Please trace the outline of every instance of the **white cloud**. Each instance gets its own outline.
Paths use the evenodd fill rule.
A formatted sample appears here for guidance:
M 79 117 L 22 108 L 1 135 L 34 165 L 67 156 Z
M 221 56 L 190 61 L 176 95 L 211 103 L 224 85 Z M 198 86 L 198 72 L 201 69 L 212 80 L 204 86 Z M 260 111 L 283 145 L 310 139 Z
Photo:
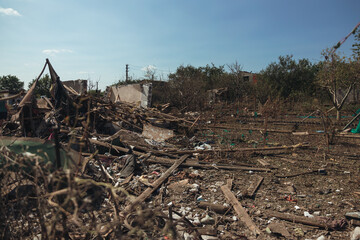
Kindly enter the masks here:
M 21 14 L 17 11 L 11 8 L 1 8 L 0 6 L 0 13 L 4 15 L 13 16 L 21 16 Z
M 56 55 L 54 54 L 63 53 L 71 53 L 74 51 L 67 49 L 45 49 L 47 50 L 43 50 L 42 53 L 52 56 Z
M 158 68 L 152 65 L 148 65 L 148 66 L 142 68 L 141 70 L 146 71 L 153 71 L 157 69 Z

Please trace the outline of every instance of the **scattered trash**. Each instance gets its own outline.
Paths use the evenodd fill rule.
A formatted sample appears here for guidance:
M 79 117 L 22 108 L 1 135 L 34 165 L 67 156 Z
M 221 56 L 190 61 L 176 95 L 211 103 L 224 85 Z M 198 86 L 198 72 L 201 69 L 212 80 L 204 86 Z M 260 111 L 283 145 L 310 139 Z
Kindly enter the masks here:
M 304 215 L 305 217 L 314 218 L 314 215 L 310 214 L 308 211 L 304 211 Z
M 297 201 L 297 199 L 294 199 L 292 195 L 288 195 L 283 198 L 287 201 L 296 203 Z M 298 206 L 295 206 L 296 209 Z
M 200 145 L 195 147 L 195 150 L 211 150 L 212 149 L 211 145 L 204 143 Z

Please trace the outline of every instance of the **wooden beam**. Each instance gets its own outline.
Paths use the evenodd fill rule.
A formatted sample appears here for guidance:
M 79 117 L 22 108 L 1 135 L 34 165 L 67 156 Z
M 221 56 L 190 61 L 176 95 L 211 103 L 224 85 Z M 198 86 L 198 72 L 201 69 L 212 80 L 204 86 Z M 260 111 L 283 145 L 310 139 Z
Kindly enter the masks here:
M 226 213 L 229 209 L 230 208 L 219 204 L 214 204 L 202 201 L 200 203 L 199 201 L 198 207 L 204 209 L 208 209 L 217 213 L 222 214 Z
M 158 188 L 159 188 L 162 183 L 178 168 L 185 159 L 189 157 L 188 155 L 184 155 L 173 164 L 165 173 L 161 175 L 161 177 L 156 180 L 156 181 L 152 183 L 152 187 L 149 187 L 143 192 L 133 201 L 126 207 L 124 211 L 127 212 L 129 212 L 132 208 L 138 204 L 143 202 Z
M 224 185 L 222 186 L 221 187 L 221 191 L 222 190 L 225 196 L 232 205 L 235 211 L 239 217 L 241 221 L 245 223 L 248 228 L 253 232 L 255 236 L 262 234 L 261 230 L 257 227 L 240 203 L 237 199 L 236 197 L 227 186 L 228 185 Z
M 249 148 L 229 149 L 224 149 L 204 150 L 171 150 L 166 152 L 168 152 L 180 154 L 184 154 L 201 153 L 208 153 L 227 152 L 259 152 L 277 150 L 283 150 L 301 148 L 306 148 L 310 146 L 308 145 L 299 143 L 299 144 L 287 146 L 275 147 L 254 148 Z
M 244 195 L 250 198 L 254 197 L 255 193 L 263 181 L 265 179 L 261 176 L 256 176 L 257 180 L 258 181 L 254 181 L 249 187 L 246 191 L 246 193 Z
M 319 227 L 324 229 L 331 228 L 328 224 L 322 222 L 317 220 L 313 220 L 307 217 L 293 215 L 291 214 L 286 214 L 273 211 L 265 211 L 266 215 L 284 220 L 296 223 L 299 223 L 312 226 Z
M 191 167 L 209 169 L 215 169 L 234 170 L 254 171 L 263 172 L 269 172 L 272 170 L 268 168 L 261 168 L 251 167 L 228 165 L 220 165 L 204 164 L 188 162 L 183 162 L 180 166 L 187 167 Z M 147 159 L 146 162 L 151 163 L 155 163 L 163 165 L 170 165 L 174 162 L 170 159 L 155 157 L 153 155 L 153 159 Z

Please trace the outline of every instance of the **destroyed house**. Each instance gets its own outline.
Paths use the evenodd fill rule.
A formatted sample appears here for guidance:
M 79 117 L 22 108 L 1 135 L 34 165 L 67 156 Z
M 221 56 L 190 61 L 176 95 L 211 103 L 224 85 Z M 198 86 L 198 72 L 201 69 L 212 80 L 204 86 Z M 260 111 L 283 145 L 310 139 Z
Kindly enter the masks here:
M 246 82 L 248 82 L 256 84 L 257 82 L 256 74 L 251 72 L 244 71 L 240 72 L 242 73 L 243 79 Z
M 72 80 L 62 81 L 63 85 L 69 88 L 70 88 L 79 94 L 82 94 L 86 92 L 88 84 L 87 85 L 87 80 L 83 80 L 79 79 L 77 80 Z
M 152 89 L 152 84 L 150 83 L 141 83 L 137 84 L 132 84 L 116 86 L 112 86 L 108 87 L 107 92 L 107 96 L 110 102 L 114 103 L 117 102 L 125 102 L 135 104 L 136 106 L 146 108 L 151 107 Z
M 61 82 L 59 77 L 53 68 L 48 59 L 46 59 L 46 62 L 42 71 L 20 102 L 18 106 L 17 113 L 11 117 L 11 121 L 20 123 L 23 136 L 29 137 L 38 136 L 43 132 L 47 130 L 50 120 L 53 119 L 50 115 L 63 113 L 67 116 L 69 116 L 71 112 L 75 111 L 72 103 L 73 101 L 72 96 L 78 96 L 77 92 L 71 88 L 65 87 Z M 46 67 L 48 66 L 52 82 L 52 86 L 50 90 L 51 95 L 51 99 L 44 97 L 37 99 L 34 93 L 37 86 L 38 82 Z M 49 113 L 52 109 L 54 113 Z M 56 121 L 54 122 L 56 126 Z

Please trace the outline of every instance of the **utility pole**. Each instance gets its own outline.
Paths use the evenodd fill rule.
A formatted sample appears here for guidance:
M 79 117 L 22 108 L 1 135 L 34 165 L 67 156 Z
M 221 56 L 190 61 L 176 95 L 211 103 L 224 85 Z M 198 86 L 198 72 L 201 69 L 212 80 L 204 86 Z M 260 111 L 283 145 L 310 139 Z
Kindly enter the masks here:
M 99 93 L 98 86 L 99 81 L 96 81 L 96 97 L 99 97 Z
M 126 82 L 130 81 L 129 80 L 128 75 L 129 68 L 129 64 L 126 64 Z

